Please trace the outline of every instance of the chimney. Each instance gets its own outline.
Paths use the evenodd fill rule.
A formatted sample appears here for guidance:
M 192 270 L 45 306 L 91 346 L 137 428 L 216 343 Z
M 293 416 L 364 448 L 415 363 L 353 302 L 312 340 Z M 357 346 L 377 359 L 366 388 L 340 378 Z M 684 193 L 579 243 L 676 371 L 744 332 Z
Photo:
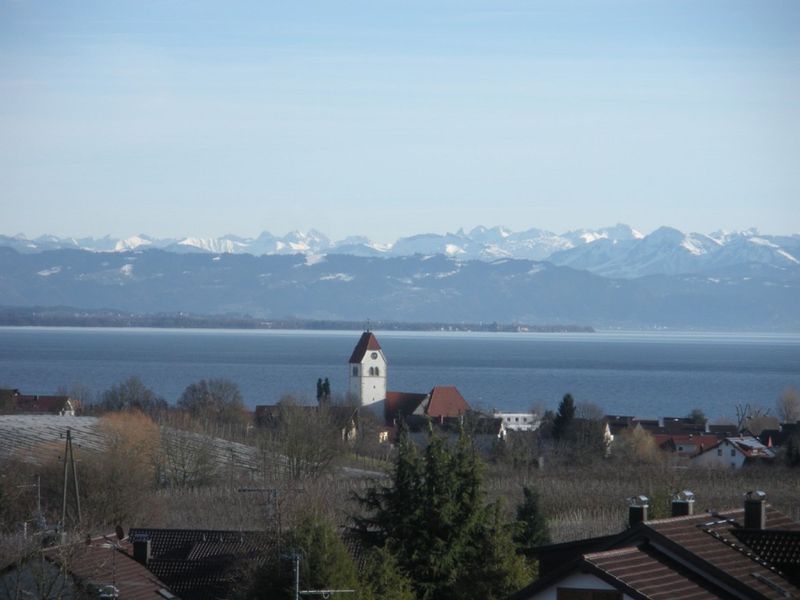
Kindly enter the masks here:
M 690 490 L 685 490 L 678 493 L 673 497 L 671 505 L 671 517 L 690 516 L 694 514 L 694 495 Z
M 632 527 L 640 523 L 648 520 L 649 498 L 643 495 L 640 495 L 629 498 L 629 526 Z
M 133 558 L 146 567 L 150 560 L 152 555 L 151 548 L 151 542 L 149 538 L 139 538 L 133 540 Z
M 756 491 L 750 491 L 745 494 L 744 513 L 744 527 L 747 529 L 766 529 L 766 493 L 757 489 Z

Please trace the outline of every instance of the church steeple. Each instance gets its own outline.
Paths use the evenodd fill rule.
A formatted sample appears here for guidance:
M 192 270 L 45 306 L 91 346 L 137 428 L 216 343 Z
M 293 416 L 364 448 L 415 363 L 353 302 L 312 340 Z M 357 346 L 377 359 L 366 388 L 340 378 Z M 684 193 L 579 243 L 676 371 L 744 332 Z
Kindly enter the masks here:
M 387 387 L 387 361 L 375 336 L 368 328 L 362 334 L 351 355 L 349 362 L 350 395 L 357 400 L 362 407 L 385 399 Z

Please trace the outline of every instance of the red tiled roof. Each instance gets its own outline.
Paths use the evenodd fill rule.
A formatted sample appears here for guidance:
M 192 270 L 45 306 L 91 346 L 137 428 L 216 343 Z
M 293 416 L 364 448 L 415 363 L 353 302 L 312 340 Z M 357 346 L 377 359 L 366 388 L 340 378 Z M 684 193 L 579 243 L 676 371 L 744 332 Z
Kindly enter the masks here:
M 384 406 L 384 411 L 386 422 L 391 424 L 395 419 L 402 415 L 407 416 L 412 414 L 428 396 L 427 394 L 410 393 L 406 392 L 388 391 L 386 395 Z
M 784 580 L 740 542 L 730 533 L 735 525 L 727 519 L 743 522 L 744 509 L 735 509 L 717 517 L 706 515 L 669 519 L 647 522 L 646 526 L 662 536 L 685 552 L 690 553 L 696 566 L 718 570 L 726 576 L 768 598 L 778 599 L 787 597 L 774 587 L 777 585 L 796 594 L 800 593 L 798 589 Z M 798 526 L 782 513 L 767 509 L 767 527 L 779 526 L 788 528 Z
M 741 529 L 745 511 L 741 508 L 718 513 L 676 517 L 643 522 L 604 543 L 605 550 L 579 554 L 571 562 L 569 556 L 561 556 L 563 567 L 550 573 L 514 595 L 514 599 L 524 600 L 554 585 L 563 577 L 581 569 L 591 572 L 634 598 L 666 599 L 670 598 L 693 599 L 745 597 L 777 600 L 788 597 L 800 597 L 800 590 L 794 582 L 779 571 L 769 557 L 788 557 L 784 563 L 793 568 L 800 524 L 768 506 L 766 510 L 766 530 L 754 530 L 752 535 L 763 547 L 748 547 L 744 542 L 749 538 L 742 534 L 751 531 Z M 780 542 L 783 546 L 780 550 L 769 546 Z
M 666 557 L 656 553 L 646 547 L 635 546 L 616 550 L 584 555 L 585 561 L 620 582 L 654 600 L 668 600 L 678 598 L 685 600 L 708 600 L 720 598 L 710 588 L 688 570 Z
M 691 445 L 695 446 L 696 453 L 714 447 L 719 444 L 719 439 L 714 434 L 684 434 L 655 433 L 651 434 L 654 439 L 656 444 L 664 449 L 670 446 L 671 441 L 677 451 L 678 446 L 686 446 Z M 684 454 L 690 452 L 685 449 Z
M 348 363 L 361 363 L 367 351 L 379 351 L 382 349 L 373 333 L 369 331 L 365 331 L 362 335 L 355 347 Z
M 166 584 L 158 578 L 145 567 L 132 558 L 132 545 L 129 540 L 118 541 L 115 535 L 91 539 L 91 544 L 78 543 L 67 546 L 59 546 L 45 550 L 45 555 L 48 559 L 58 563 L 64 562 L 72 576 L 83 582 L 101 588 L 114 583 L 119 592 L 119 597 L 132 600 L 151 600 L 164 597 L 158 594 L 160 589 L 169 590 Z
M 67 402 L 71 399 L 67 396 L 59 395 L 17 395 L 14 397 L 15 411 L 22 413 L 58 413 L 65 409 Z
M 426 414 L 431 417 L 456 417 L 469 411 L 469 406 L 455 386 L 436 386 L 431 390 L 430 399 L 426 408 Z

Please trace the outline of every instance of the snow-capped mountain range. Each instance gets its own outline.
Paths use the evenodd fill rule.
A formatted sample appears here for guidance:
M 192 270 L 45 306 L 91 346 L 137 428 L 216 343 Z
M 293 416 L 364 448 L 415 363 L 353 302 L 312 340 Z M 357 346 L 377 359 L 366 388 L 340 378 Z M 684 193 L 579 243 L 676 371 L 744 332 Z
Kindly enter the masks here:
M 800 266 L 800 235 L 780 236 L 761 234 L 755 229 L 733 232 L 685 233 L 671 227 L 662 227 L 646 235 L 624 224 L 593 230 L 581 229 L 560 234 L 536 228 L 515 232 L 503 227 L 476 227 L 469 231 L 441 234 L 421 234 L 398 239 L 393 244 L 377 244 L 360 235 L 333 242 L 324 234 L 313 229 L 307 232 L 294 231 L 280 237 L 265 231 L 255 238 L 230 235 L 214 238 L 196 237 L 161 239 L 142 234 L 122 239 L 107 236 L 100 238 L 62 238 L 50 235 L 30 239 L 22 235 L 0 237 L 0 246 L 10 247 L 21 253 L 34 253 L 58 249 L 77 249 L 98 252 L 128 252 L 154 248 L 176 253 L 249 254 L 256 256 L 303 254 L 311 258 L 334 254 L 365 257 L 396 257 L 420 255 L 441 255 L 460 260 L 494 261 L 500 259 L 523 259 L 549 262 L 614 278 L 634 278 L 658 274 L 671 275 L 693 273 L 755 263 L 779 268 Z

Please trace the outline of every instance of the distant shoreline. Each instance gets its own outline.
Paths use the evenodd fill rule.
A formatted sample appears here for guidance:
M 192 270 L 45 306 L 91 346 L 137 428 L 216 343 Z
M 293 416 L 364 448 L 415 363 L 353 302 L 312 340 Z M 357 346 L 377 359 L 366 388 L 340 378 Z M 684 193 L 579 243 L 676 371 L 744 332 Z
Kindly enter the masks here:
M 202 329 L 257 330 L 361 331 L 367 328 L 385 331 L 426 331 L 532 333 L 595 333 L 595 329 L 589 325 L 562 324 L 482 323 L 406 322 L 381 320 L 359 321 L 291 318 L 273 319 L 260 319 L 245 315 L 197 315 L 182 313 L 138 314 L 109 310 L 85 310 L 66 307 L 0 307 L 0 326 L 21 327 L 58 327 Z

